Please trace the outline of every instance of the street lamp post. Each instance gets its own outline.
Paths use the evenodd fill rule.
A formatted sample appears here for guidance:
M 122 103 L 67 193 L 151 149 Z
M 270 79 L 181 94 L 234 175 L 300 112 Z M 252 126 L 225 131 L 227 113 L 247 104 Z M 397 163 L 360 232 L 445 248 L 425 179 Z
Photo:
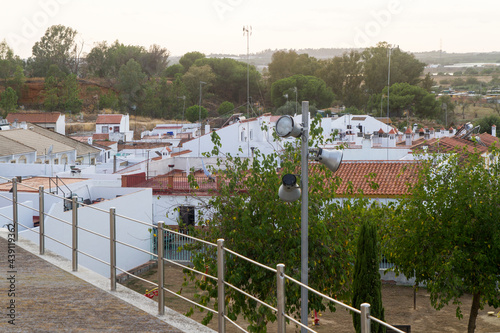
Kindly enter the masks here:
M 296 183 L 296 179 L 295 175 L 287 174 L 283 176 L 281 185 L 279 191 L 279 196 L 283 201 L 292 202 L 301 197 L 301 283 L 308 286 L 308 162 L 309 158 L 325 165 L 333 172 L 337 170 L 342 160 L 342 151 L 338 150 L 333 151 L 320 148 L 309 149 L 308 141 L 309 137 L 309 101 L 302 101 L 302 124 L 297 124 L 292 117 L 287 115 L 280 117 L 276 123 L 276 132 L 279 137 L 287 137 L 292 136 L 297 138 L 301 137 L 301 164 L 300 187 Z M 301 323 L 307 327 L 308 323 L 308 289 L 301 286 Z M 300 333 L 307 333 L 306 329 L 302 327 Z
M 184 95 L 176 98 L 181 99 L 183 99 L 183 108 L 182 117 L 182 121 L 184 121 L 185 105 L 186 96 Z
M 200 91 L 199 96 L 200 94 L 199 101 L 199 118 L 200 130 L 198 142 L 199 141 L 198 157 L 199 156 L 201 156 L 201 132 L 202 128 L 201 119 L 201 112 L 202 94 L 202 85 L 207 83 L 203 81 L 200 81 Z

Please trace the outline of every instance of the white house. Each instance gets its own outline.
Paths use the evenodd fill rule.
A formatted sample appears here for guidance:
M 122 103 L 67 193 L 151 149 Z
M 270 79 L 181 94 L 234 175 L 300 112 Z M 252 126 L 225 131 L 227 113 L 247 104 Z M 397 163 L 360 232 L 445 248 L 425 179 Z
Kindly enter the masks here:
M 56 132 L 60 134 L 65 135 L 65 115 L 58 112 L 51 112 L 29 113 L 9 113 L 6 118 L 8 122 L 12 124 L 12 127 L 16 128 L 19 124 L 23 122 L 28 123 L 35 124 L 39 126 Z
M 31 163 L 35 163 L 37 156 L 35 148 L 27 146 L 21 143 L 4 136 L 0 136 L 0 163 L 19 163 L 24 164 Z
M 99 234 L 109 237 L 110 227 L 110 208 L 115 208 L 116 214 L 121 215 L 116 217 L 116 235 L 118 241 L 129 244 L 145 251 L 151 251 L 151 234 L 148 226 L 151 222 L 152 193 L 151 189 L 135 188 L 122 188 L 114 186 L 108 186 L 106 182 L 86 179 L 75 179 L 67 178 L 63 180 L 67 186 L 62 186 L 54 193 L 66 197 L 71 193 L 79 197 L 78 201 L 89 205 L 78 207 L 78 226 Z M 64 199 L 46 194 L 44 198 L 45 224 L 45 234 L 65 244 L 72 244 L 72 232 L 71 227 L 73 207 L 64 204 Z M 38 186 L 44 185 L 46 191 L 49 191 L 49 179 L 37 177 L 31 179 L 23 180 L 18 186 L 18 202 L 25 206 L 19 206 L 19 222 L 38 232 L 38 227 L 34 225 L 38 218 L 39 201 Z M 78 233 L 79 250 L 105 262 L 109 262 L 109 240 L 80 229 Z M 150 255 L 127 246 L 117 244 L 117 266 L 125 270 L 129 270 L 145 263 L 150 259 Z M 109 266 L 80 253 L 78 258 L 79 264 L 88 268 L 108 278 L 110 271 Z M 9 224 L 12 216 L 12 202 L 0 196 L 0 225 Z M 71 260 L 72 254 L 71 249 L 46 237 L 45 244 L 48 249 Z M 21 226 L 19 236 L 38 244 L 40 235 Z M 0 185 L 0 192 L 2 196 L 10 199 L 13 194 L 7 191 L 13 186 L 8 183 Z M 139 223 L 132 220 L 143 221 Z M 119 216 L 127 216 L 128 219 Z M 61 221 L 67 221 L 69 225 Z
M 129 115 L 113 114 L 99 114 L 96 120 L 96 134 L 108 134 L 111 141 L 125 141 L 125 142 L 133 140 L 133 131 L 130 131 L 129 124 Z

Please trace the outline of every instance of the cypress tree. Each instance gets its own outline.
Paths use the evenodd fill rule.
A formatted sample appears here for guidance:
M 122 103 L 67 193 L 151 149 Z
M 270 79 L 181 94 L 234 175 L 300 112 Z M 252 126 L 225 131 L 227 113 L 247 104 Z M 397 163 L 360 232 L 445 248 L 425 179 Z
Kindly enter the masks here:
M 377 235 L 376 226 L 365 219 L 361 227 L 358 240 L 353 282 L 353 288 L 352 307 L 359 309 L 362 303 L 370 303 L 370 315 L 384 321 L 384 311 L 382 303 L 381 288 L 381 280 L 379 272 L 379 263 Z M 359 314 L 353 313 L 353 321 L 354 327 L 357 333 L 361 332 L 361 320 Z M 384 333 L 386 330 L 384 326 L 372 321 L 371 324 L 371 332 L 376 333 Z

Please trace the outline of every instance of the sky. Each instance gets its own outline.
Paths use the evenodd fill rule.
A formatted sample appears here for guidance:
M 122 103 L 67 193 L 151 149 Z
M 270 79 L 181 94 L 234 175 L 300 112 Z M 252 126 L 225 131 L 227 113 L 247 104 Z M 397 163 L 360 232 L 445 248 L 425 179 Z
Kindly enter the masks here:
M 82 45 L 84 53 L 90 51 L 95 43 L 105 41 L 110 44 L 117 40 L 125 45 L 139 45 L 147 48 L 154 43 L 169 50 L 172 56 L 181 56 L 187 52 L 198 51 L 207 54 L 246 54 L 248 44 L 250 54 L 269 49 L 342 48 L 375 46 L 381 40 L 397 46 L 408 52 L 418 52 L 440 50 L 450 53 L 500 51 L 498 40 L 500 1 L 487 0 L 469 1 L 461 0 L 305 0 L 185 0 L 181 1 L 163 0 L 122 1 L 108 0 L 23 0 L 5 2 L 0 15 L 0 41 L 4 39 L 17 55 L 24 59 L 30 57 L 33 45 L 41 39 L 48 27 L 59 24 L 78 30 L 77 42 Z M 243 33 L 243 26 L 252 27 L 249 37 Z

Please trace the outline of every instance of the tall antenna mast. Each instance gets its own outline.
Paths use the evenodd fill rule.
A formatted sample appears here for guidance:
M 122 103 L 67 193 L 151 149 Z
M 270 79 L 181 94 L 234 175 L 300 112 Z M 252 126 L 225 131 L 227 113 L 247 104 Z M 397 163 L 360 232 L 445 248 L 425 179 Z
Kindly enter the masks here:
M 249 91 L 249 38 L 252 33 L 252 27 L 247 25 L 248 26 L 243 26 L 243 35 L 245 35 L 246 33 L 247 39 L 247 102 L 246 106 L 247 110 L 247 118 L 250 118 L 249 113 L 250 100 Z

